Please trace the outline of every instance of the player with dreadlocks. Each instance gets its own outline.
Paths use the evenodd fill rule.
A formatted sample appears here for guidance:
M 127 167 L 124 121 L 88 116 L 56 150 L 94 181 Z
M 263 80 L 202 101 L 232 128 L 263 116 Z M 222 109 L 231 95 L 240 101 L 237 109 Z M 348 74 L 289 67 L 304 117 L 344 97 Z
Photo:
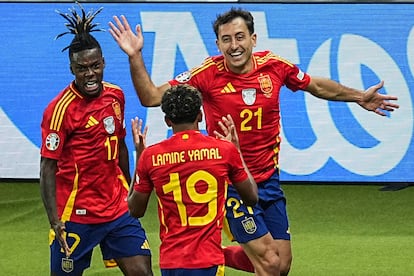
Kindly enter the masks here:
M 128 152 L 124 139 L 126 135 L 124 116 L 125 101 L 123 92 L 120 87 L 103 81 L 103 74 L 105 63 L 100 45 L 90 33 L 99 30 L 92 21 L 102 9 L 87 13 L 79 3 L 81 15 L 72 7 L 69 14 L 57 12 L 69 22 L 65 24 L 69 31 L 58 35 L 57 38 L 67 34 L 75 35 L 70 45 L 61 51 L 69 50 L 70 70 L 75 79 L 57 95 L 46 107 L 41 125 L 42 137 L 40 175 L 40 190 L 45 209 L 51 226 L 50 235 L 51 275 L 82 275 L 84 270 L 90 266 L 93 249 L 99 244 L 105 265 L 109 267 L 118 265 L 124 275 L 152 275 L 151 264 L 151 254 L 145 232 L 138 220 L 130 216 L 126 199 L 130 180 Z

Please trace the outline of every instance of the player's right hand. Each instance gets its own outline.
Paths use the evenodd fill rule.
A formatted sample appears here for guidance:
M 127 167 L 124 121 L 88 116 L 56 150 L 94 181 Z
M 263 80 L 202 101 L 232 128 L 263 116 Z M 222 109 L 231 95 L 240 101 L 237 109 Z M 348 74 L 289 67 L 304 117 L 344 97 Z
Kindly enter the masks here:
M 146 138 L 148 130 L 148 126 L 145 126 L 144 130 L 142 132 L 143 126 L 143 121 L 137 117 L 131 120 L 132 135 L 136 152 L 140 154 L 146 147 Z
M 111 22 L 108 23 L 110 28 L 109 31 L 112 36 L 122 50 L 130 57 L 131 57 L 137 54 L 141 51 L 143 47 L 144 41 L 140 25 L 136 25 L 136 35 L 132 30 L 125 16 L 121 14 L 121 20 L 117 16 L 113 16 L 113 20 L 115 21 L 116 25 Z
M 66 255 L 66 257 L 68 257 L 72 254 L 71 253 L 70 249 L 66 241 L 66 235 L 65 226 L 63 222 L 61 221 L 59 221 L 56 223 L 51 224 L 51 226 L 55 233 L 59 243 L 61 247 L 64 251 Z

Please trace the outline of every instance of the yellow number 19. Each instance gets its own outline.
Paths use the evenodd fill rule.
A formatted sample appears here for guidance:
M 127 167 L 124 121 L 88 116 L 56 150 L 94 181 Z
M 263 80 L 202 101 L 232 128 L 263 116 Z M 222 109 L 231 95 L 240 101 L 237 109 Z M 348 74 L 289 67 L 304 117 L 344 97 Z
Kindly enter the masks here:
M 177 206 L 182 226 L 201 226 L 206 225 L 213 221 L 217 214 L 217 200 L 218 184 L 216 178 L 209 173 L 203 170 L 198 170 L 190 175 L 185 184 L 185 188 L 192 202 L 199 204 L 206 204 L 208 209 L 207 215 L 201 216 L 187 216 L 187 210 L 182 198 L 182 192 L 178 173 L 171 173 L 169 183 L 163 185 L 163 192 L 166 194 L 172 192 L 174 200 Z M 196 189 L 196 184 L 200 181 L 206 182 L 208 186 L 205 193 L 199 193 Z

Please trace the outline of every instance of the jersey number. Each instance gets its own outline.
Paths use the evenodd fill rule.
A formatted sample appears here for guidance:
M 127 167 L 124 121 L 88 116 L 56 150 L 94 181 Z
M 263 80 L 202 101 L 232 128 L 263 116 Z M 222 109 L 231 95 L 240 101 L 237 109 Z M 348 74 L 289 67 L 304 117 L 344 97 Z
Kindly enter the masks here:
M 104 144 L 107 149 L 107 156 L 108 160 L 114 160 L 117 158 L 118 152 L 118 137 L 116 136 L 109 136 L 111 137 L 107 137 Z
M 78 234 L 74 233 L 70 233 L 64 232 L 64 239 L 70 238 L 74 239 L 72 246 L 71 245 L 69 249 L 72 254 L 77 247 L 80 242 L 80 238 Z M 62 249 L 61 247 L 61 252 L 64 253 L 63 247 Z
M 261 129 L 262 127 L 262 109 L 261 107 L 254 111 L 247 109 L 241 110 L 240 117 L 242 120 L 240 128 L 240 131 L 248 131 L 252 130 L 252 126 L 254 122 L 256 119 L 257 129 Z
M 227 204 L 226 202 L 227 207 L 232 207 L 233 215 L 234 218 L 238 218 L 246 214 L 244 212 L 242 209 L 239 208 L 243 205 L 241 204 L 243 204 L 241 200 L 238 199 L 233 197 L 229 197 L 227 200 Z M 247 212 L 252 215 L 254 212 L 253 213 L 253 208 L 250 206 L 246 206 L 247 208 Z
M 213 221 L 217 214 L 217 202 L 218 184 L 216 178 L 209 173 L 203 170 L 198 170 L 189 176 L 185 184 L 186 193 L 187 193 L 192 202 L 199 204 L 207 204 L 208 211 L 206 215 L 202 216 L 188 216 L 185 204 L 183 202 L 183 192 L 180 183 L 180 178 L 178 173 L 170 173 L 170 182 L 162 186 L 164 194 L 172 193 L 175 202 L 177 206 L 182 226 L 201 226 L 206 225 Z M 196 184 L 200 181 L 202 181 L 208 185 L 207 190 L 203 193 L 199 193 L 196 189 Z

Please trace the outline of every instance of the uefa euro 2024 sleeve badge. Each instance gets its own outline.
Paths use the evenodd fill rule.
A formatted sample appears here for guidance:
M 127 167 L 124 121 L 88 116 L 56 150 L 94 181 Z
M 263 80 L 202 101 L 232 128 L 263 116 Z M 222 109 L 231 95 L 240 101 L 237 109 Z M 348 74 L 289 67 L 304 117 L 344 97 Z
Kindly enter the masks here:
M 49 133 L 47 137 L 46 138 L 45 145 L 47 149 L 51 151 L 55 151 L 58 147 L 60 143 L 60 138 L 58 134 L 56 133 Z
M 181 73 L 175 77 L 175 80 L 181 83 L 185 83 L 189 81 L 190 80 L 192 76 L 191 71 L 186 71 Z

